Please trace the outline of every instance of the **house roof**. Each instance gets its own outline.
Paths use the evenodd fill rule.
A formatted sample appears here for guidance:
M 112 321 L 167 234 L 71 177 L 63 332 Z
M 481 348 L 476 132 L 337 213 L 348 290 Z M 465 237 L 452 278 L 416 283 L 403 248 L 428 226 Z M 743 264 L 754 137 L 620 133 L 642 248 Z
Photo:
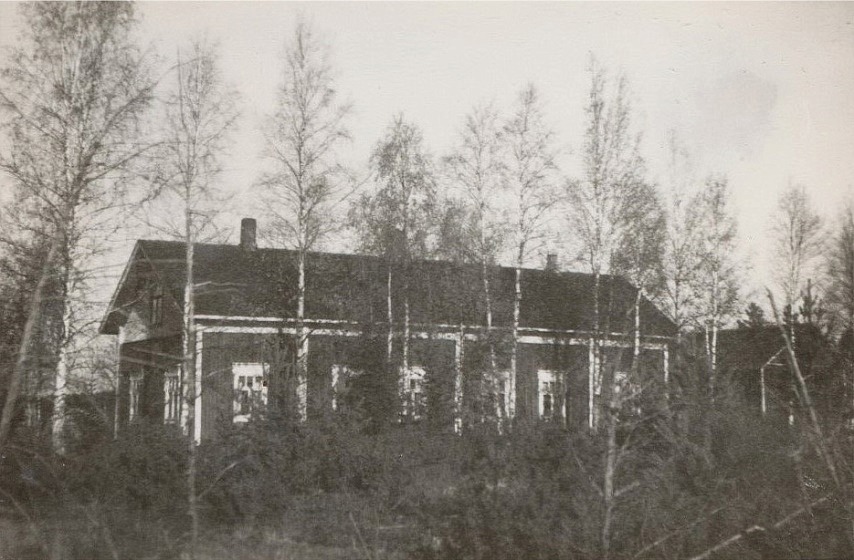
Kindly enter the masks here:
M 296 309 L 296 251 L 263 248 L 248 250 L 236 245 L 214 244 L 195 244 L 194 249 L 194 279 L 197 286 L 195 309 L 197 314 L 236 317 L 294 317 Z M 388 264 L 384 258 L 359 255 L 310 252 L 306 262 L 306 316 L 312 319 L 333 319 L 383 323 L 387 318 Z M 424 260 L 410 263 L 408 276 L 398 264 L 392 267 L 393 312 L 396 322 L 402 315 L 403 293 L 409 293 L 410 313 L 412 323 L 484 325 L 485 310 L 480 267 L 441 261 Z M 522 327 L 582 331 L 592 330 L 594 278 L 590 274 L 523 269 L 521 280 L 523 293 L 520 323 Z M 137 296 L 138 277 L 147 269 L 156 277 L 173 304 L 180 309 L 185 281 L 185 244 L 178 241 L 139 240 L 101 325 L 101 333 L 116 334 L 128 307 Z M 637 290 L 623 278 L 603 275 L 601 279 L 601 302 L 602 328 L 611 332 L 630 332 L 634 323 L 631 313 Z M 495 267 L 491 274 L 494 326 L 511 326 L 516 269 Z M 645 297 L 641 304 L 641 322 L 644 335 L 674 336 L 676 327 Z
M 720 330 L 718 334 L 718 353 L 721 366 L 732 370 L 743 371 L 757 371 L 782 350 L 774 361 L 775 364 L 786 364 L 785 342 L 783 338 L 779 327 L 775 323 L 760 326 L 744 327 Z M 795 328 L 795 336 L 800 359 L 804 351 L 812 348 L 820 342 L 821 334 L 814 326 L 807 324 L 797 324 Z

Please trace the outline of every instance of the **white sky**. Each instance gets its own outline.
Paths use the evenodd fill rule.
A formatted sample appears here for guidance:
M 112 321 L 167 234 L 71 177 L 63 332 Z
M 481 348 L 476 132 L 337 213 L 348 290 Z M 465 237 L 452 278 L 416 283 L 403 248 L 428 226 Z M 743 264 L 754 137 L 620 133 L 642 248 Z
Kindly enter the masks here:
M 663 179 L 664 145 L 668 129 L 675 129 L 692 150 L 701 177 L 713 172 L 729 176 L 745 251 L 756 263 L 749 288 L 757 289 L 767 282 L 768 217 L 788 180 L 805 183 L 822 213 L 831 217 L 854 186 L 854 3 L 429 3 L 416 3 L 141 2 L 142 36 L 169 58 L 187 37 L 204 32 L 221 43 L 225 76 L 241 91 L 243 117 L 226 178 L 230 189 L 244 194 L 258 175 L 261 140 L 258 127 L 271 108 L 279 69 L 278 56 L 299 12 L 305 13 L 331 45 L 340 94 L 354 103 L 355 113 L 350 124 L 355 141 L 346 154 L 353 165 L 363 169 L 369 153 L 394 114 L 400 112 L 423 128 L 426 144 L 436 156 L 448 151 L 464 115 L 478 102 L 493 101 L 500 107 L 509 107 L 519 89 L 529 80 L 538 86 L 546 102 L 548 117 L 558 136 L 565 174 L 575 174 L 583 129 L 583 104 L 590 80 L 585 70 L 591 51 L 607 68 L 625 70 L 631 82 L 638 126 L 644 133 L 643 151 L 653 180 Z M 14 45 L 17 24 L 16 3 L 0 3 L 0 45 Z M 234 219 L 254 212 L 246 196 L 233 209 Z

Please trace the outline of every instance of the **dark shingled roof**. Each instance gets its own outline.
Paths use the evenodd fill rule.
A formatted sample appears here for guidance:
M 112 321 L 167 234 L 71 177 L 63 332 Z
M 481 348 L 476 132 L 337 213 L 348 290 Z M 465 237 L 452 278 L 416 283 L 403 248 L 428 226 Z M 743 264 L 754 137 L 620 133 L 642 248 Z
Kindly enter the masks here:
M 296 255 L 294 251 L 275 249 L 246 250 L 237 245 L 197 244 L 195 248 L 194 275 L 197 288 L 196 314 L 249 317 L 291 317 L 295 316 Z M 388 268 L 385 259 L 369 256 L 312 252 L 307 257 L 306 316 L 313 319 L 339 319 L 382 323 L 386 318 Z M 440 261 L 418 261 L 410 264 L 409 285 L 411 321 L 417 323 L 478 325 L 485 322 L 480 267 Z M 584 331 L 592 328 L 594 278 L 589 274 L 523 269 L 521 327 Z M 135 297 L 132 279 L 139 262 L 150 262 L 167 293 L 180 305 L 183 298 L 185 245 L 181 242 L 140 240 L 130 262 L 101 326 L 102 333 L 115 334 L 122 319 L 120 310 Z M 612 332 L 630 332 L 633 327 L 631 311 L 637 290 L 621 277 L 603 276 L 601 282 L 603 327 Z M 494 320 L 496 326 L 511 326 L 515 273 L 513 268 L 495 267 L 491 280 Z M 644 335 L 674 336 L 676 327 L 651 303 L 644 298 L 640 309 Z M 394 269 L 392 285 L 395 318 L 402 317 L 404 278 L 401 269 Z

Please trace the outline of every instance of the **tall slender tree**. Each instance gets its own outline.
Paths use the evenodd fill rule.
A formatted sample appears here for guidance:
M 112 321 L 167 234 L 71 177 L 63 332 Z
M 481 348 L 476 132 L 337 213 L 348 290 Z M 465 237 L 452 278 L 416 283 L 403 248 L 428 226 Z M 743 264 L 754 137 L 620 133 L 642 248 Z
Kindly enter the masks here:
M 372 193 L 364 193 L 351 210 L 351 221 L 357 229 L 361 250 L 384 257 L 387 265 L 387 364 L 394 371 L 395 365 L 393 346 L 395 331 L 394 302 L 395 284 L 401 284 L 396 291 L 401 294 L 403 308 L 400 369 L 398 373 L 398 386 L 401 403 L 405 392 L 404 377 L 410 366 L 410 309 L 409 284 L 413 260 L 427 255 L 436 197 L 436 187 L 432 160 L 423 145 L 422 133 L 416 126 L 405 121 L 402 115 L 397 115 L 383 137 L 378 143 L 371 158 L 372 173 L 376 183 L 376 190 Z
M 316 245 L 338 223 L 331 217 L 334 206 L 341 200 L 344 170 L 337 151 L 342 142 L 351 139 L 345 123 L 351 109 L 349 104 L 338 102 L 328 48 L 307 22 L 299 20 L 285 49 L 275 113 L 271 117 L 265 130 L 266 142 L 265 156 L 273 165 L 273 169 L 262 177 L 261 182 L 267 195 L 266 205 L 276 242 L 295 250 L 297 263 L 296 310 L 296 380 L 299 396 L 298 400 L 299 416 L 305 418 L 308 339 L 305 323 L 306 281 L 306 265 L 309 253 Z
M 634 203 L 627 209 L 625 225 L 613 257 L 612 268 L 614 273 L 622 275 L 629 279 L 637 289 L 634 306 L 634 362 L 636 366 L 640 355 L 641 322 L 640 305 L 644 295 L 658 300 L 664 289 L 663 263 L 665 250 L 666 218 L 658 192 L 654 185 L 642 182 L 635 187 L 633 194 Z
M 446 158 L 445 162 L 456 187 L 463 195 L 465 213 L 462 230 L 462 243 L 467 249 L 467 260 L 476 263 L 480 268 L 486 330 L 489 349 L 489 377 L 487 390 L 495 394 L 504 394 L 504 390 L 496 391 L 497 384 L 503 382 L 497 378 L 496 351 L 493 327 L 493 302 L 491 277 L 506 231 L 496 202 L 505 190 L 507 166 L 504 159 L 503 138 L 498 112 L 491 106 L 479 106 L 467 115 L 459 136 L 459 141 L 452 154 Z M 497 400 L 495 414 L 500 414 L 500 406 Z
M 701 257 L 699 249 L 699 226 L 696 213 L 691 205 L 694 195 L 694 174 L 688 151 L 677 136 L 675 132 L 671 132 L 668 142 L 668 170 L 665 194 L 666 222 L 663 267 L 664 284 L 658 302 L 678 328 L 677 336 L 681 337 L 687 329 L 692 326 L 692 311 L 695 306 L 696 291 L 694 287 L 698 278 Z
M 580 240 L 582 251 L 581 258 L 594 276 L 592 335 L 590 342 L 593 365 L 589 382 L 588 423 L 591 428 L 596 424 L 595 394 L 601 391 L 601 334 L 602 328 L 601 275 L 611 271 L 615 255 L 621 242 L 626 239 L 631 218 L 637 216 L 630 210 L 643 200 L 645 163 L 639 152 L 640 136 L 632 131 L 631 108 L 627 78 L 623 75 L 618 75 L 613 85 L 595 59 L 591 59 L 590 66 L 591 85 L 586 108 L 587 124 L 583 145 L 583 176 L 580 180 L 568 182 L 566 191 L 571 228 Z
M 554 177 L 557 170 L 555 162 L 554 134 L 545 124 L 541 100 L 538 91 L 533 84 L 528 84 L 518 95 L 515 109 L 506 122 L 503 130 L 508 153 L 508 184 L 512 197 L 511 219 L 513 226 L 513 259 L 515 275 L 509 380 L 509 404 L 508 417 L 513 418 L 515 413 L 519 339 L 522 298 L 522 270 L 528 259 L 543 239 L 545 223 L 556 199 Z
M 774 272 L 783 296 L 784 309 L 789 309 L 789 315 L 792 319 L 794 311 L 808 278 L 815 277 L 819 258 L 822 250 L 822 220 L 814 209 L 804 186 L 791 184 L 780 196 L 776 213 L 772 218 L 772 232 L 774 239 Z M 788 325 L 793 348 L 797 353 L 797 346 L 795 336 L 794 320 L 790 320 Z
M 46 290 L 51 278 L 58 281 L 64 328 L 58 342 L 59 356 L 55 371 L 54 439 L 61 451 L 67 375 L 72 364 L 72 344 L 75 291 L 81 288 L 78 260 L 86 247 L 86 235 L 92 233 L 104 212 L 115 207 L 125 193 L 128 166 L 148 148 L 139 142 L 140 118 L 150 105 L 154 85 L 147 56 L 133 44 L 134 8 L 130 3 L 25 3 L 21 8 L 25 25 L 20 44 L 1 73 L 4 85 L 0 97 L 10 149 L 0 160 L 0 168 L 9 175 L 18 190 L 38 202 L 50 242 L 40 279 L 34 291 L 0 425 L 0 448 L 6 441 L 40 317 Z
M 697 194 L 691 206 L 697 214 L 696 218 L 700 233 L 700 253 L 701 257 L 700 274 L 695 288 L 697 292 L 697 320 L 704 333 L 706 352 L 709 359 L 710 373 L 710 394 L 714 402 L 717 367 L 717 344 L 718 332 L 725 322 L 737 312 L 738 296 L 738 263 L 735 258 L 736 246 L 737 224 L 729 207 L 729 190 L 726 178 L 720 177 L 707 179 L 704 189 Z
M 183 394 L 181 418 L 186 431 L 188 443 L 188 508 L 191 521 L 190 555 L 194 558 L 199 532 L 199 520 L 196 485 L 197 465 L 197 403 L 201 396 L 202 382 L 197 367 L 195 320 L 196 288 L 194 273 L 194 245 L 210 229 L 223 199 L 217 188 L 217 180 L 222 170 L 221 160 L 228 145 L 229 135 L 237 119 L 236 93 L 224 83 L 219 66 L 216 48 L 206 41 L 196 40 L 185 53 L 178 52 L 175 70 L 175 86 L 165 97 L 165 139 L 161 146 L 157 179 L 167 205 L 180 208 L 181 215 L 172 234 L 182 240 L 185 246 L 185 281 L 183 295 L 183 321 L 181 337 L 181 366 Z

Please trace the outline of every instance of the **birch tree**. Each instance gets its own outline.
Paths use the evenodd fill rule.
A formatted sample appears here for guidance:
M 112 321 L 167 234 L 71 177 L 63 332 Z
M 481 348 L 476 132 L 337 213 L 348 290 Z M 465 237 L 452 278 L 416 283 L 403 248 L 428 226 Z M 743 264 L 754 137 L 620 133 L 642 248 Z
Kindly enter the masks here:
M 637 365 L 640 352 L 641 323 L 640 318 L 640 302 L 645 295 L 657 300 L 664 288 L 663 265 L 666 229 L 666 218 L 656 187 L 647 183 L 640 183 L 636 187 L 633 198 L 634 202 L 628 209 L 626 215 L 626 223 L 613 258 L 613 272 L 627 277 L 637 289 L 634 307 L 634 365 Z
M 571 230 L 575 232 L 582 249 L 580 257 L 594 277 L 592 334 L 590 344 L 594 362 L 588 386 L 590 396 L 588 416 L 589 427 L 595 427 L 596 417 L 593 395 L 601 390 L 600 358 L 602 329 L 601 296 L 601 275 L 611 271 L 615 255 L 622 240 L 627 239 L 632 207 L 642 202 L 645 164 L 639 152 L 640 136 L 631 131 L 631 109 L 627 79 L 621 74 L 612 85 L 605 72 L 593 58 L 590 64 L 591 85 L 585 110 L 587 121 L 583 145 L 583 178 L 568 182 L 566 191 Z
M 338 102 L 328 48 L 317 36 L 308 23 L 299 20 L 285 49 L 280 83 L 277 93 L 276 110 L 265 129 L 266 145 L 264 155 L 274 168 L 261 178 L 267 197 L 266 206 L 277 243 L 283 244 L 296 252 L 297 266 L 296 311 L 296 378 L 299 396 L 299 416 L 305 418 L 305 377 L 307 369 L 308 337 L 305 326 L 306 266 L 309 253 L 321 238 L 335 227 L 336 221 L 331 218 L 334 207 L 341 200 L 344 169 L 339 163 L 337 149 L 351 137 L 345 125 L 351 106 Z
M 223 82 L 215 47 L 206 41 L 198 40 L 191 44 L 185 55 L 180 50 L 177 56 L 174 87 L 164 99 L 165 121 L 165 138 L 159 151 L 157 181 L 164 192 L 162 202 L 180 210 L 179 221 L 170 233 L 183 241 L 185 248 L 185 265 L 186 273 L 183 294 L 183 321 L 181 337 L 181 365 L 184 411 L 179 415 L 185 428 L 188 442 L 188 509 L 191 520 L 190 558 L 195 557 L 195 548 L 198 542 L 199 524 L 196 483 L 197 469 L 196 409 L 202 385 L 197 363 L 195 322 L 196 286 L 194 271 L 194 246 L 211 227 L 222 201 L 217 182 L 222 170 L 221 160 L 228 145 L 229 135 L 237 119 L 236 93 Z
M 394 353 L 395 324 L 393 295 L 396 282 L 403 300 L 403 309 L 401 341 L 401 370 L 398 374 L 399 397 L 404 398 L 404 375 L 409 369 L 410 314 L 409 281 L 414 259 L 427 255 L 429 234 L 432 228 L 432 217 L 436 198 L 436 187 L 432 162 L 423 145 L 422 133 L 416 126 L 404 120 L 403 115 L 397 115 L 374 150 L 370 163 L 376 186 L 374 193 L 364 193 L 351 210 L 351 221 L 356 227 L 362 251 L 385 257 L 387 268 L 387 320 L 388 326 L 386 356 L 389 367 L 393 369 Z
M 697 214 L 693 209 L 691 203 L 695 195 L 693 170 L 688 152 L 677 136 L 671 132 L 668 142 L 669 152 L 667 186 L 665 193 L 666 223 L 665 236 L 665 245 L 662 268 L 664 285 L 658 301 L 677 327 L 677 336 L 681 336 L 692 324 L 692 315 L 695 304 L 696 291 L 694 287 L 698 279 L 701 256 L 699 248 L 699 229 L 697 221 Z
M 541 101 L 537 89 L 530 83 L 519 93 L 515 108 L 503 128 L 506 148 L 509 153 L 507 174 L 512 204 L 511 212 L 513 253 L 515 272 L 512 331 L 509 379 L 509 404 L 508 417 L 512 419 L 515 413 L 519 338 L 522 297 L 522 270 L 527 260 L 542 240 L 548 214 L 555 202 L 554 176 L 556 170 L 553 132 L 545 125 Z
M 506 188 L 506 166 L 502 148 L 503 136 L 497 111 L 491 106 L 481 106 L 474 109 L 466 118 L 454 151 L 445 161 L 452 179 L 458 190 L 462 192 L 467 215 L 464 219 L 462 244 L 470 247 L 469 259 L 479 265 L 482 282 L 482 295 L 485 312 L 486 333 L 489 347 L 489 391 L 496 394 L 497 375 L 496 352 L 493 328 L 493 301 L 491 285 L 491 275 L 506 232 L 496 202 Z M 499 414 L 498 407 L 493 413 Z
M 774 240 L 774 249 L 773 258 L 775 275 L 784 299 L 784 307 L 793 312 L 809 275 L 816 272 L 815 268 L 822 249 L 822 220 L 813 208 L 811 202 L 804 186 L 791 184 L 780 196 L 776 213 L 772 219 L 772 232 Z M 790 321 L 789 327 L 792 344 L 796 348 L 794 321 Z
M 11 179 L 16 189 L 35 200 L 42 212 L 50 241 L 45 262 L 32 297 L 0 425 L 0 447 L 6 442 L 40 317 L 46 288 L 53 278 L 58 282 L 64 327 L 58 343 L 59 358 L 55 369 L 54 438 L 58 450 L 62 451 L 66 382 L 72 359 L 74 304 L 75 291 L 81 288 L 79 260 L 84 250 L 87 235 L 93 232 L 106 212 L 119 204 L 125 194 L 129 167 L 148 147 L 138 142 L 141 118 L 150 104 L 154 85 L 147 55 L 134 46 L 132 38 L 135 22 L 133 5 L 126 3 L 74 3 L 25 3 L 21 9 L 25 25 L 19 48 L 15 49 L 2 73 L 3 85 L 0 100 L 10 147 L 0 160 L 0 167 Z
M 699 279 L 695 288 L 698 292 L 697 299 L 697 320 L 704 334 L 706 353 L 709 358 L 711 395 L 714 400 L 715 383 L 717 370 L 717 343 L 718 331 L 728 318 L 735 314 L 738 301 L 737 278 L 737 262 L 734 257 L 736 246 L 737 224 L 730 211 L 728 183 L 726 178 L 708 178 L 703 190 L 697 194 L 691 205 L 697 214 L 696 218 L 700 233 L 700 250 L 701 258 Z

